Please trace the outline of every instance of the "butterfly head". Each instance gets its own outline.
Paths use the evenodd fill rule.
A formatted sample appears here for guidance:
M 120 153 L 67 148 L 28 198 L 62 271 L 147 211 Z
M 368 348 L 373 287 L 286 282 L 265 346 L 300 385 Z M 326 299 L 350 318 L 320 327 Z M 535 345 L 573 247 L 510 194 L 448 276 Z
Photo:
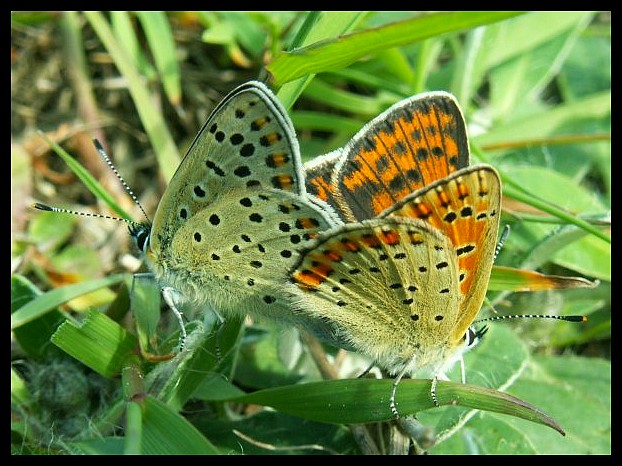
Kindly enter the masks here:
M 149 249 L 150 242 L 151 228 L 151 224 L 147 223 L 139 223 L 135 224 L 129 224 L 129 232 L 132 239 L 135 243 L 138 248 L 143 254 L 147 254 Z

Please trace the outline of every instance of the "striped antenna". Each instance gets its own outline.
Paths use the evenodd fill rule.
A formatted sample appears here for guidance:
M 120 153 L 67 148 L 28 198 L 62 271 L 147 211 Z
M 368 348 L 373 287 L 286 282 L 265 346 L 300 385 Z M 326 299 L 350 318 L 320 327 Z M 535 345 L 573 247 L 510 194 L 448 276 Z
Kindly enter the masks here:
M 551 319 L 566 321 L 571 322 L 585 322 L 588 320 L 586 316 L 573 315 L 569 316 L 547 315 L 540 315 L 529 314 L 525 315 L 498 315 L 482 319 L 477 320 L 472 323 L 476 324 L 486 322 L 501 320 L 512 319 L 530 318 Z
M 140 203 L 132 190 L 120 174 L 106 153 L 102 145 L 97 139 L 93 139 L 93 142 L 100 155 L 105 162 L 119 180 L 126 191 L 135 203 L 140 209 L 148 223 L 151 223 L 149 218 L 144 209 Z
M 120 221 L 127 223 L 131 225 L 140 227 L 142 224 L 133 220 L 101 214 L 96 214 L 76 211 L 68 209 L 56 207 L 38 202 L 31 204 L 31 207 L 38 210 L 77 215 L 86 217 L 99 218 Z M 151 223 L 145 211 L 132 190 L 120 174 L 106 153 L 102 145 L 97 139 L 93 139 L 93 142 L 98 152 L 104 161 L 115 175 L 131 198 L 140 209 L 148 224 Z
M 501 320 L 522 319 L 524 318 L 549 319 L 559 320 L 571 322 L 585 322 L 588 320 L 586 316 L 573 315 L 569 316 L 547 315 L 539 315 L 530 314 L 526 315 L 498 315 L 474 321 L 472 325 L 488 322 Z M 481 338 L 488 330 L 488 326 L 484 325 L 483 327 L 476 331 L 476 335 Z
M 100 218 L 125 222 L 131 225 L 138 226 L 142 225 L 138 222 L 118 217 L 110 216 L 102 214 L 97 214 L 85 212 L 76 211 L 68 209 L 51 206 L 39 202 L 31 204 L 31 207 L 38 210 L 54 212 L 59 213 L 65 213 L 87 217 Z

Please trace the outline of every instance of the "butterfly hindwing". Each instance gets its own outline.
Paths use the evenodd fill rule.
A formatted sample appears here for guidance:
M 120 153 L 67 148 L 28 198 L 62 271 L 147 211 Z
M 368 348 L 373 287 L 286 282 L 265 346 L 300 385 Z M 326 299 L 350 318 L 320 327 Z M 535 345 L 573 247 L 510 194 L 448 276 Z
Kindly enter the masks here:
M 408 196 L 382 213 L 380 217 L 384 218 L 396 216 L 420 219 L 446 235 L 451 240 L 458 263 L 460 286 L 462 300 L 460 317 L 452 334 L 452 341 L 458 341 L 462 337 L 477 315 L 484 299 L 492 267 L 497 240 L 500 218 L 501 186 L 499 177 L 494 167 L 483 165 L 475 165 L 458 171 L 443 179 L 439 180 L 423 189 Z
M 329 207 L 306 195 L 297 140 L 288 116 L 274 95 L 260 82 L 249 82 L 235 89 L 216 107 L 195 139 L 164 194 L 156 213 L 151 231 L 147 257 L 162 287 L 173 288 L 184 300 L 209 305 L 217 311 L 236 311 L 278 319 L 292 316 L 282 289 L 287 280 L 287 271 L 298 257 L 300 250 L 308 246 L 318 232 L 332 227 L 336 221 Z
M 189 299 L 210 301 L 218 309 L 228 309 L 234 305 L 252 300 L 255 312 L 268 315 L 280 305 L 286 306 L 280 288 L 285 281 L 285 273 L 299 257 L 299 250 L 309 245 L 321 230 L 325 230 L 331 226 L 324 213 L 308 202 L 292 194 L 274 190 L 251 194 L 247 193 L 219 203 L 219 214 L 209 211 L 199 212 L 180 228 L 157 263 L 164 266 L 161 271 L 161 279 L 180 291 Z
M 446 346 L 447 338 L 456 322 L 459 302 L 458 289 L 459 284 L 457 262 L 450 239 L 422 220 L 392 217 L 384 219 L 374 219 L 340 227 L 322 234 L 312 249 L 305 252 L 291 272 L 292 280 L 301 292 L 300 310 L 310 318 L 332 322 L 340 345 L 357 350 L 372 357 L 384 367 L 396 373 L 416 359 L 418 364 L 434 363 Z

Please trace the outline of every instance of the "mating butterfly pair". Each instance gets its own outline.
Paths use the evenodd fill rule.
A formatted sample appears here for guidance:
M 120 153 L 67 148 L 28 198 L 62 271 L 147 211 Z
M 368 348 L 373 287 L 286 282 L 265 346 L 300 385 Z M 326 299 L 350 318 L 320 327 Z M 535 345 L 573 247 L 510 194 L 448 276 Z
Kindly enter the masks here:
M 401 101 L 366 125 L 344 149 L 330 154 L 307 166 L 305 176 L 292 124 L 278 100 L 262 83 L 250 82 L 235 89 L 216 108 L 198 134 L 160 202 L 152 225 L 133 229 L 172 306 L 180 298 L 207 305 L 219 312 L 240 311 L 300 326 L 334 344 L 366 354 L 394 375 L 428 366 L 435 373 L 441 372 L 458 357 L 469 342 L 469 329 L 484 300 L 498 234 L 501 191 L 498 173 L 490 166 L 469 166 L 469 147 L 464 120 L 455 99 L 447 93 L 428 93 Z

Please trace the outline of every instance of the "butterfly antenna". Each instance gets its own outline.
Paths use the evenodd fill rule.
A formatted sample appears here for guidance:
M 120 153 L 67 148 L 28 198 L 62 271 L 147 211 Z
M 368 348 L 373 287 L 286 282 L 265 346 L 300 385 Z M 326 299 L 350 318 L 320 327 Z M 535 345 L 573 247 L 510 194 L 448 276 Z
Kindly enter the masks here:
M 574 315 L 568 316 L 546 315 L 537 315 L 530 314 L 526 315 L 499 315 L 482 319 L 477 320 L 473 323 L 475 324 L 500 320 L 513 319 L 529 318 L 550 319 L 560 320 L 564 321 L 573 322 L 585 322 L 588 320 L 586 316 Z
M 102 158 L 118 179 L 128 194 L 140 209 L 147 222 L 151 223 L 149 218 L 140 202 L 132 190 L 120 174 L 106 153 L 102 145 L 97 139 L 93 139 L 93 142 L 97 150 Z
M 546 315 L 535 315 L 531 314 L 529 315 L 497 315 L 492 317 L 476 320 L 474 324 L 493 321 L 509 319 L 531 318 L 552 319 L 573 322 L 587 322 L 587 317 L 578 315 L 568 316 Z M 496 259 L 502 248 L 510 232 L 510 227 L 506 224 L 495 249 L 493 261 Z
M 68 209 L 51 206 L 41 203 L 32 203 L 31 207 L 38 210 L 54 212 L 59 213 L 65 213 L 87 217 L 98 218 L 102 218 L 112 220 L 120 221 L 136 226 L 140 226 L 142 225 L 138 222 L 124 218 L 116 217 L 107 215 L 76 211 Z

